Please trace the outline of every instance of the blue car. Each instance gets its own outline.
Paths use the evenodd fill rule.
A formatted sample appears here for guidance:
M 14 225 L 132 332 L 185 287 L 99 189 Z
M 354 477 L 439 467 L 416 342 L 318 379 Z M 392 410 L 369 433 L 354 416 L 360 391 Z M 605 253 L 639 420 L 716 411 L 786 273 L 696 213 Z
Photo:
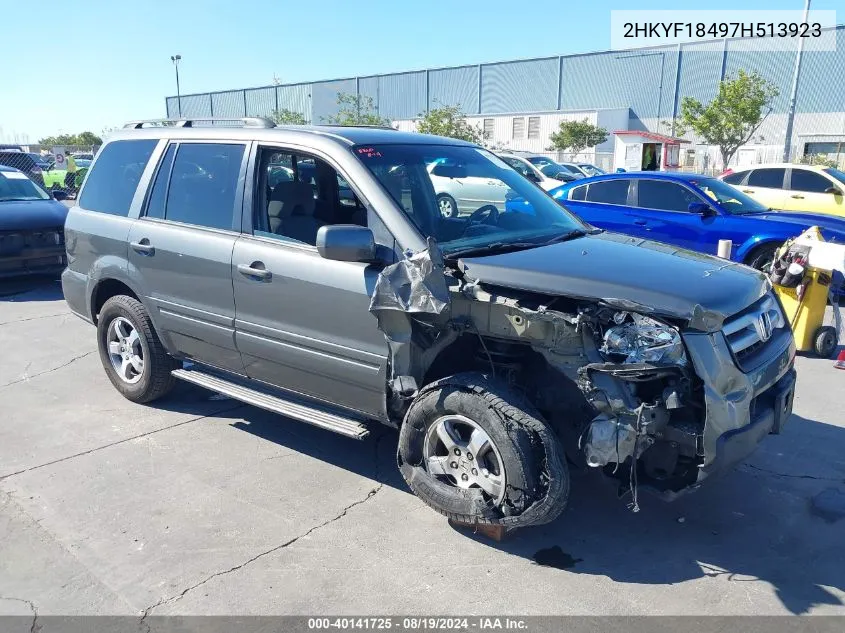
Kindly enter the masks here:
M 825 240 L 845 243 L 845 221 L 831 216 L 770 210 L 733 187 L 715 178 L 696 174 L 654 172 L 632 172 L 601 175 L 576 181 L 551 190 L 549 194 L 588 223 L 606 230 L 658 241 L 716 256 L 719 239 L 730 239 L 733 244 L 731 259 L 762 270 L 769 265 L 777 248 L 812 225 L 820 226 Z M 507 200 L 507 211 L 532 212 L 523 199 Z

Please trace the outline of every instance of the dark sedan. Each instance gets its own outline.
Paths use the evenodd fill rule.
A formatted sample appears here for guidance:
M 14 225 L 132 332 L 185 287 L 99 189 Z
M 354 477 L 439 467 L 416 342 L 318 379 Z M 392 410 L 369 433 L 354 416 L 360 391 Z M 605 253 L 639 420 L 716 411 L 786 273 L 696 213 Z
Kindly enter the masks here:
M 19 170 L 0 165 L 0 278 L 32 274 L 50 274 L 60 272 L 66 265 L 64 237 L 64 223 L 69 208 L 54 199 Z

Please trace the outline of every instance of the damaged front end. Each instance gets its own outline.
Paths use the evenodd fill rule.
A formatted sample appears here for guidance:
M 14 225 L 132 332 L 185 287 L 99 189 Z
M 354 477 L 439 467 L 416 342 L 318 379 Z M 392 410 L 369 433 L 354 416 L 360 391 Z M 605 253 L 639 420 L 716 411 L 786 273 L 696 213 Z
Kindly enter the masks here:
M 753 370 L 740 366 L 722 329 L 727 316 L 693 305 L 685 318 L 628 300 L 588 298 L 514 289 L 477 276 L 460 260 L 447 267 L 433 239 L 427 250 L 384 269 L 370 306 L 390 346 L 386 409 L 397 425 L 422 385 L 458 371 L 478 370 L 495 375 L 526 395 L 558 435 L 571 462 L 599 469 L 620 481 L 622 490 L 631 490 L 635 509 L 638 484 L 670 498 L 699 485 L 707 477 L 728 468 L 747 456 L 768 432 L 778 432 L 791 410 L 794 346 L 787 328 L 777 331 L 777 342 L 759 347 Z M 762 302 L 768 295 L 761 285 Z

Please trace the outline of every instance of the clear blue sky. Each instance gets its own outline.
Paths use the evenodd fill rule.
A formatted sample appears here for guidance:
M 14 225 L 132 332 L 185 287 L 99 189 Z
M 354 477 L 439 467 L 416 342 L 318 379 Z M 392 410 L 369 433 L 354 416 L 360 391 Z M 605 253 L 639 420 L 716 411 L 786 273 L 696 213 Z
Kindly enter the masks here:
M 0 80 L 0 142 L 25 133 L 30 143 L 48 134 L 103 130 L 132 119 L 164 117 L 164 97 L 176 93 L 171 55 L 181 53 L 182 94 L 271 84 L 275 73 L 283 83 L 491 61 L 609 49 L 611 9 L 691 9 L 695 3 L 675 0 L 611 0 L 524 2 L 509 0 L 193 0 L 146 0 L 138 3 L 109 0 L 44 1 L 3 2 L 0 54 L 3 64 Z M 700 0 L 701 9 L 803 9 L 803 0 Z M 813 0 L 813 9 L 842 9 L 842 0 Z M 836 20 L 841 23 L 845 15 L 841 10 Z

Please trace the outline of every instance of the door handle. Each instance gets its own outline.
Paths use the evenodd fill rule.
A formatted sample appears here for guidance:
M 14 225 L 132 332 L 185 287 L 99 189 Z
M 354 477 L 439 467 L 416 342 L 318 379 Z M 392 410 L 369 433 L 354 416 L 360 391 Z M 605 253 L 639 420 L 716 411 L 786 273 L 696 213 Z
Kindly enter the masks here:
M 643 226 L 647 225 L 647 221 L 645 220 L 634 220 L 634 224 L 641 226 Z
M 245 264 L 238 264 L 237 267 L 238 271 L 243 275 L 269 281 L 272 277 L 272 273 L 264 267 L 264 262 L 256 261 L 249 265 Z
M 154 255 L 155 249 L 150 243 L 149 238 L 144 238 L 138 241 L 130 243 L 131 248 L 137 252 L 146 255 Z
M 799 194 L 795 194 L 791 196 L 791 198 L 796 199 L 804 199 L 804 196 Z
M 742 189 L 742 192 L 745 193 L 754 193 L 754 190 L 752 189 Z

